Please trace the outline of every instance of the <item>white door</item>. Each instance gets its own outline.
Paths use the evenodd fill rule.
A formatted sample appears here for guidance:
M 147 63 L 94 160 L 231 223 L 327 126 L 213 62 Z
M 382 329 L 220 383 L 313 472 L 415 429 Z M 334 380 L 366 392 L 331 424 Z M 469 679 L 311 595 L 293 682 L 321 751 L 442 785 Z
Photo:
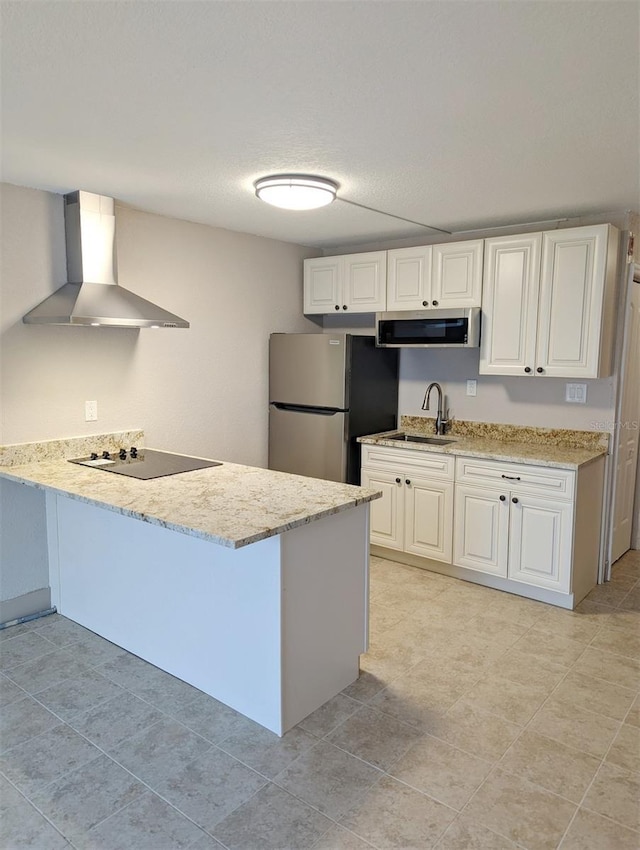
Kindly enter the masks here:
M 386 251 L 372 252 L 343 256 L 343 300 L 342 309 L 346 308 L 353 312 L 367 312 L 384 311 L 386 307 Z
M 403 514 L 404 492 L 404 480 L 400 474 L 396 475 L 392 473 L 373 471 L 362 467 L 361 474 L 361 485 L 383 491 L 382 498 L 370 502 L 370 537 L 371 543 L 393 549 L 402 550 L 404 541 Z
M 455 490 L 454 519 L 454 563 L 460 566 L 504 577 L 507 576 L 509 508 L 509 491 L 494 490 L 463 485 L 456 485 Z
M 432 271 L 432 306 L 437 307 L 464 307 L 481 306 L 483 255 L 484 240 L 476 240 L 454 243 L 447 243 L 433 246 Z
M 387 292 L 387 310 L 421 310 L 431 306 L 431 264 L 432 250 L 431 246 L 420 247 L 391 250 L 387 252 L 387 271 L 388 275 Z
M 304 314 L 324 314 L 334 312 L 341 309 L 342 293 L 341 273 L 342 269 L 342 257 L 329 257 L 304 260 L 303 309 Z
M 518 375 L 535 375 L 535 356 L 542 233 L 487 239 L 485 246 L 485 277 L 482 298 L 482 323 L 479 374 Z
M 541 273 L 536 371 L 545 376 L 592 378 L 598 378 L 602 317 L 609 228 L 605 225 L 547 232 L 544 234 Z
M 417 478 L 410 476 L 405 482 L 405 551 L 418 555 L 449 563 L 452 559 L 453 509 L 453 482 L 435 482 L 431 480 Z
M 572 545 L 573 503 L 550 500 L 544 497 L 511 493 L 509 539 L 509 563 L 508 578 L 514 580 L 568 593 L 570 589 Z
M 638 458 L 640 407 L 640 268 L 638 268 L 637 281 L 632 282 L 626 309 L 627 313 L 625 325 L 625 346 L 621 376 L 621 404 L 618 418 L 617 445 L 615 452 L 615 479 L 612 540 L 610 562 L 614 563 L 630 548 L 634 508 L 634 499 Z

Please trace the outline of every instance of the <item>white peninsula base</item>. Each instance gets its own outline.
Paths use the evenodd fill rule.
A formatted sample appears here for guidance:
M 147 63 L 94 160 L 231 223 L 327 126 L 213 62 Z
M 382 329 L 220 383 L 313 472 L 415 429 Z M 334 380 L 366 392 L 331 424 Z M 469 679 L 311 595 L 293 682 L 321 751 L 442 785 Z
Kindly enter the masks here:
M 235 550 L 50 492 L 47 501 L 52 603 L 67 617 L 212 696 L 280 735 L 354 681 L 359 675 L 359 655 L 367 649 L 368 549 L 368 504 L 359 505 Z

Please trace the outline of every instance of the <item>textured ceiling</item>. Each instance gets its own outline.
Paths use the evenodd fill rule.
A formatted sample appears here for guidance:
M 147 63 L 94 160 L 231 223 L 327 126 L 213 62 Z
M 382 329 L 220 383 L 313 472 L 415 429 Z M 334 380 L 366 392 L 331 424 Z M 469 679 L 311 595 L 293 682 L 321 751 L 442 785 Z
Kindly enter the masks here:
M 347 2 L 85 2 L 2 2 L 2 180 L 61 193 L 78 188 L 115 196 L 119 201 L 162 214 L 317 247 L 335 247 L 433 232 L 340 202 L 318 211 L 294 212 L 274 209 L 255 199 L 251 182 L 270 172 L 318 173 L 338 181 L 342 198 L 450 231 L 639 207 L 640 185 L 639 146 L 639 4 L 635 2 L 531 2 L 375 1 Z

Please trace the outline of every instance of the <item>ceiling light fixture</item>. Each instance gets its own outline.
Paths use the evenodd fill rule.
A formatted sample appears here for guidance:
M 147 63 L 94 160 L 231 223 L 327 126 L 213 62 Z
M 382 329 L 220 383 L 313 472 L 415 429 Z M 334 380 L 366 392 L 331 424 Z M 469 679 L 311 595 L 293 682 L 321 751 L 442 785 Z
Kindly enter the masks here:
M 288 174 L 281 174 L 261 178 L 254 183 L 255 193 L 258 198 L 270 204 L 281 208 L 293 210 L 302 210 L 315 209 L 330 204 L 336 197 L 338 184 L 327 178 L 308 175 Z
M 255 195 L 260 199 L 274 206 L 291 210 L 309 210 L 325 206 L 337 200 L 350 205 L 428 229 L 451 235 L 451 231 L 429 225 L 337 196 L 338 183 L 328 178 L 301 174 L 281 174 L 262 177 L 254 182 Z

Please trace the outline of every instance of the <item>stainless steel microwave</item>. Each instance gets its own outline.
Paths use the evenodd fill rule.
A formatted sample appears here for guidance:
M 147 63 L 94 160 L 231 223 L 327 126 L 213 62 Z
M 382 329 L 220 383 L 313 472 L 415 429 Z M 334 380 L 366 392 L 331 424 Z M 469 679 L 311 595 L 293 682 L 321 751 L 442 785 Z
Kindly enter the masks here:
M 376 314 L 376 345 L 380 347 L 423 347 L 427 348 L 446 347 L 478 347 L 480 339 L 480 307 L 416 311 L 401 311 L 380 313 Z

